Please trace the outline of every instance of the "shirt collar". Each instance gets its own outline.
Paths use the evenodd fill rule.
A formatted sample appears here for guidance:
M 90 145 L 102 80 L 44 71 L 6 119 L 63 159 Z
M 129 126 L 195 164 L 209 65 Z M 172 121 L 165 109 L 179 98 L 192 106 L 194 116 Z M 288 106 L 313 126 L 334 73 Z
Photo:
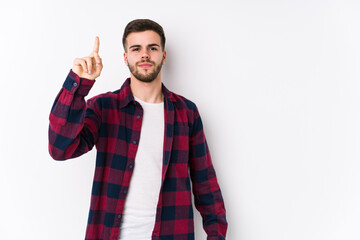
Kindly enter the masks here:
M 134 102 L 135 100 L 133 95 L 131 91 L 130 84 L 130 78 L 127 78 L 121 87 L 118 94 L 120 102 L 120 108 L 126 107 L 130 102 Z M 161 83 L 162 85 L 162 90 L 164 97 L 164 102 L 166 102 L 170 101 L 175 102 L 176 100 L 173 93 L 167 89 L 163 83 Z

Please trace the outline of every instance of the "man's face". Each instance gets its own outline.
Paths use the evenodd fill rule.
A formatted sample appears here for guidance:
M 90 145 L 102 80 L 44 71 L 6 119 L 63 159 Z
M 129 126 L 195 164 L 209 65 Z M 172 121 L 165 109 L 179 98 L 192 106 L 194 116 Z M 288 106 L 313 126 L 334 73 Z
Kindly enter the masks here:
M 124 54 L 124 59 L 127 66 L 128 66 L 131 73 L 135 78 L 143 82 L 151 82 L 161 75 L 159 75 L 163 64 L 165 63 L 166 55 L 166 51 L 161 50 L 161 39 L 159 35 L 154 31 L 148 30 L 149 31 L 138 32 L 134 32 L 129 34 L 126 39 L 126 51 Z

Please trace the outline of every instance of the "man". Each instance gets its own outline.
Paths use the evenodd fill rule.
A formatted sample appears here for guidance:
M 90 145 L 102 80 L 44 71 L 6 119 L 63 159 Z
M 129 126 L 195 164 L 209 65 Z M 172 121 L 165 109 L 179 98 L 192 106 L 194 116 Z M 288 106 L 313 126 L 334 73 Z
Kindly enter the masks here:
M 97 152 L 96 164 L 88 222 L 85 240 L 189 240 L 194 239 L 193 211 L 191 197 L 191 180 L 196 207 L 202 215 L 204 228 L 209 240 L 224 240 L 227 228 L 224 204 L 207 145 L 200 116 L 196 105 L 187 99 L 168 90 L 161 82 L 161 67 L 166 62 L 165 37 L 162 27 L 154 21 L 143 19 L 131 21 L 126 27 L 123 35 L 124 57 L 125 64 L 129 67 L 131 74 L 119 90 L 98 95 L 85 102 L 84 98 L 88 93 L 102 71 L 102 60 L 99 55 L 99 38 L 96 37 L 93 52 L 87 57 L 75 59 L 73 67 L 55 101 L 50 114 L 49 141 L 49 153 L 55 160 L 63 160 L 80 156 L 96 146 Z

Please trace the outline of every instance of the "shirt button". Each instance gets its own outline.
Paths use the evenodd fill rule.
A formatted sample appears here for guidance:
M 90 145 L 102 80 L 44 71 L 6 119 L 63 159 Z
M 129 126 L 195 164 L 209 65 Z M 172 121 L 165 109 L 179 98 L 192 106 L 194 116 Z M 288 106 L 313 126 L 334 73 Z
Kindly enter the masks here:
M 121 218 L 121 214 L 118 214 L 117 218 L 118 217 L 119 220 Z
M 76 82 L 74 82 L 73 85 L 75 87 L 77 87 L 78 83 Z
M 138 143 L 134 140 L 133 143 L 134 144 Z
M 124 190 L 123 193 L 126 194 L 127 192 L 127 190 Z
M 139 115 L 137 115 L 137 119 L 140 119 L 141 116 Z
M 133 168 L 133 165 L 130 164 L 129 167 L 130 169 Z

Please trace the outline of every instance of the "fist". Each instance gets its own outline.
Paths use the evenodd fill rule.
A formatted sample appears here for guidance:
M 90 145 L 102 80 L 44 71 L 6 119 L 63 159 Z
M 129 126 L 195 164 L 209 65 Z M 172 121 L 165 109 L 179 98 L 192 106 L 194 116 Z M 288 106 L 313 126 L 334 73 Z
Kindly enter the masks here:
M 93 51 L 91 52 L 89 56 L 81 58 L 76 58 L 74 61 L 72 70 L 80 77 L 82 78 L 86 78 L 91 80 L 95 80 L 98 76 L 99 77 L 103 67 L 102 62 L 102 60 L 99 55 L 99 37 L 95 37 L 95 43 Z

